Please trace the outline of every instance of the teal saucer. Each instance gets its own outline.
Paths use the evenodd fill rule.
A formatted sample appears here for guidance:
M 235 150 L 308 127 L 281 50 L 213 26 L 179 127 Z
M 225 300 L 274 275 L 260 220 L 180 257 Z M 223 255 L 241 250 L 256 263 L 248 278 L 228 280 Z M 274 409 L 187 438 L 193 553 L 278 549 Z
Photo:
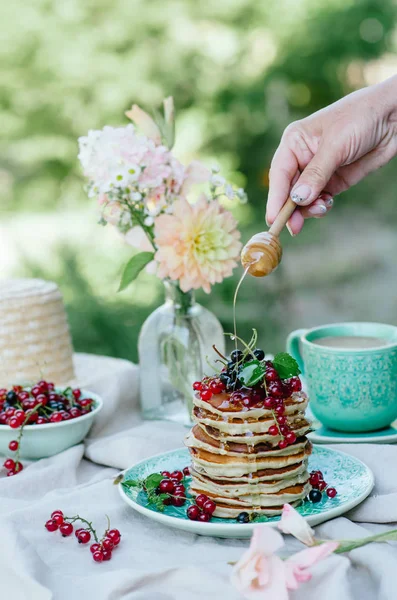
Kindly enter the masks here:
M 315 444 L 346 443 L 367 443 L 388 444 L 397 443 L 397 420 L 393 422 L 390 426 L 384 429 L 372 432 L 356 433 L 339 432 L 329 429 L 316 420 L 313 420 L 312 425 L 314 429 L 307 437 Z
M 315 525 L 341 515 L 355 507 L 369 495 L 374 484 L 373 475 L 369 468 L 357 458 L 336 450 L 315 445 L 309 460 L 309 470 L 322 470 L 326 482 L 337 489 L 337 497 L 330 499 L 324 493 L 321 501 L 315 504 L 305 500 L 297 509 L 310 525 Z M 126 487 L 119 483 L 119 490 L 122 500 L 128 504 L 135 510 L 148 518 L 161 524 L 195 534 L 225 538 L 250 538 L 256 522 L 241 524 L 234 519 L 213 518 L 209 523 L 189 520 L 186 515 L 186 506 L 180 507 L 166 506 L 162 512 L 149 503 L 146 493 L 140 488 Z M 151 457 L 140 462 L 124 472 L 124 480 L 141 480 L 153 473 L 158 473 L 164 470 L 170 471 L 179 470 L 190 464 L 190 456 L 187 448 L 182 448 Z M 265 520 L 265 524 L 271 527 L 276 527 L 280 517 L 274 516 Z

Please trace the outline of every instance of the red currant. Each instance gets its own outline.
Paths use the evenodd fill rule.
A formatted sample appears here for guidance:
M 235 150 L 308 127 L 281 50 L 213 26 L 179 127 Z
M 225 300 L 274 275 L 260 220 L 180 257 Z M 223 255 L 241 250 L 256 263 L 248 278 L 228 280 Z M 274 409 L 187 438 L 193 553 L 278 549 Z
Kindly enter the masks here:
M 99 543 L 95 543 L 90 546 L 90 550 L 92 554 L 101 550 L 101 545 Z
M 102 551 L 98 550 L 94 552 L 93 553 L 93 559 L 95 562 L 99 562 L 99 563 L 103 561 L 104 559 L 104 555 Z
M 15 429 L 19 428 L 21 423 L 17 417 L 11 417 L 8 423 L 11 428 Z
M 169 478 L 171 477 L 171 473 L 168 471 L 162 471 L 161 474 L 164 478 Z
M 202 390 L 200 393 L 200 398 L 204 401 L 208 401 L 212 398 L 212 394 L 213 395 L 211 390 L 205 389 L 207 390 Z
M 52 516 L 53 519 L 59 526 L 63 524 L 64 523 L 64 519 L 63 515 L 57 514 L 56 514 Z
M 268 391 L 270 395 L 274 396 L 276 398 L 282 398 L 284 395 L 283 385 L 282 385 L 281 381 L 273 381 L 269 384 L 268 389 Z
M 91 539 L 91 535 L 89 531 L 83 529 L 83 530 L 79 532 L 78 539 L 79 543 L 83 544 L 87 544 L 90 540 Z
M 187 467 L 184 467 L 183 472 L 184 476 L 189 476 L 190 474 L 190 469 L 187 465 Z
M 335 488 L 331 487 L 326 490 L 326 492 L 328 497 L 330 498 L 334 498 L 337 494 L 337 490 Z
M 110 560 L 112 556 L 112 552 L 108 550 L 104 550 L 102 551 L 103 557 L 103 561 L 108 561 Z
M 76 418 L 82 415 L 81 411 L 77 407 L 72 407 L 69 412 L 72 418 Z
M 281 415 L 282 416 L 277 416 L 277 421 L 279 425 L 284 425 L 288 422 L 287 421 L 286 417 Z
M 6 459 L 4 463 L 4 467 L 7 469 L 12 470 L 15 468 L 15 463 L 13 459 L 9 458 L 7 459 Z
M 286 435 L 289 431 L 288 427 L 286 425 L 282 425 L 279 427 L 281 435 L 286 436 Z
M 275 436 L 279 435 L 279 430 L 277 426 L 275 425 L 271 425 L 269 428 L 268 433 L 273 436 Z
M 211 517 L 210 515 L 206 513 L 203 513 L 199 515 L 198 520 L 202 522 L 209 522 Z
M 302 385 L 301 381 L 297 375 L 296 377 L 292 377 L 289 382 L 290 388 L 292 391 L 293 392 L 298 392 L 302 390 Z
M 1 413 L 3 414 L 0 414 L 0 424 L 6 424 L 7 422 L 7 415 L 6 417 L 5 413 Z
M 11 451 L 16 451 L 18 449 L 19 445 L 18 441 L 14 440 L 11 440 L 8 446 Z
M 20 462 L 16 462 L 14 470 L 15 474 L 23 470 L 23 464 Z
M 282 439 L 278 444 L 279 448 L 281 449 L 285 449 L 288 445 L 288 444 L 285 439 Z
M 209 500 L 208 496 L 204 495 L 206 494 L 201 494 L 196 497 L 196 503 L 199 508 L 203 508 L 204 503 Z
M 175 488 L 174 484 L 171 480 L 167 479 L 165 479 L 161 481 L 159 485 L 159 489 L 161 493 L 168 493 L 172 494 L 173 493 Z
M 283 416 L 285 411 L 285 408 L 283 404 L 275 407 L 275 411 L 278 416 Z
M 5 412 L 6 417 L 9 418 L 13 416 L 15 412 L 15 408 L 11 407 L 8 407 Z
M 223 389 L 222 384 L 221 386 L 220 382 L 214 381 L 210 383 L 210 389 L 212 392 L 212 393 L 216 395 L 222 393 Z
M 309 482 L 312 486 L 313 487 L 317 487 L 318 483 L 319 483 L 320 479 L 319 475 L 317 473 L 313 473 L 310 475 Z
M 182 481 L 183 477 L 183 473 L 182 472 L 178 470 L 171 473 L 171 478 L 174 479 L 179 480 L 177 481 Z
M 43 394 L 40 394 L 36 399 L 38 403 L 42 404 L 44 406 L 48 403 L 48 399 L 49 400 L 47 396 Z
M 181 496 L 176 496 L 172 498 L 172 505 L 176 507 L 180 507 L 184 505 L 186 501 L 186 498 Z
M 60 510 L 56 510 L 51 513 L 51 518 L 52 518 L 57 514 L 63 516 L 64 516 L 62 511 Z
M 318 484 L 318 486 L 317 486 L 320 491 L 324 491 L 327 486 L 326 482 L 324 480 L 320 480 Z
M 41 394 L 42 392 L 39 386 L 36 385 L 31 389 L 31 393 L 35 398 Z
M 84 531 L 84 528 L 80 528 L 75 530 L 75 534 L 76 538 L 78 538 L 81 532 Z
M 22 402 L 28 400 L 29 398 L 30 397 L 28 392 L 24 391 L 23 391 L 19 393 L 18 396 L 19 401 Z
M 277 381 L 279 380 L 279 376 L 276 370 L 271 366 L 267 366 L 266 369 L 266 375 L 265 373 L 266 382 L 270 382 Z
M 67 537 L 71 535 L 73 532 L 73 525 L 70 523 L 64 522 L 59 528 L 61 533 L 63 537 Z
M 203 512 L 208 514 L 211 515 L 213 514 L 216 509 L 216 505 L 214 501 L 210 500 L 209 500 L 205 502 L 203 506 Z
M 265 397 L 264 404 L 265 408 L 270 410 L 274 408 L 275 406 L 275 402 L 273 398 L 271 397 L 267 397 L 266 399 Z
M 196 505 L 191 505 L 187 510 L 187 517 L 191 520 L 197 520 L 201 512 L 198 506 Z
M 112 540 L 114 544 L 114 545 L 118 545 L 120 541 L 121 537 L 120 531 L 116 529 L 112 529 L 107 532 L 106 537 Z
M 37 424 L 43 424 L 48 423 L 48 422 L 47 418 L 40 416 L 37 419 Z
M 45 527 L 49 532 L 53 532 L 57 530 L 58 529 L 58 525 L 52 518 L 45 523 Z
M 110 551 L 114 548 L 114 544 L 112 540 L 110 538 L 106 537 L 105 538 L 102 542 L 102 548 L 106 550 Z
M 59 412 L 54 412 L 50 417 L 50 422 L 57 423 L 55 422 L 59 422 L 63 420 L 62 418 L 62 414 Z
M 202 387 L 202 383 L 199 381 L 197 381 L 193 383 L 193 389 L 196 391 L 201 391 Z
M 80 398 L 81 394 L 81 390 L 79 389 L 74 389 L 73 391 L 73 395 L 76 400 L 78 400 Z
M 288 444 L 290 445 L 295 443 L 297 438 L 296 439 L 296 434 L 292 431 L 291 431 L 286 434 L 285 438 Z

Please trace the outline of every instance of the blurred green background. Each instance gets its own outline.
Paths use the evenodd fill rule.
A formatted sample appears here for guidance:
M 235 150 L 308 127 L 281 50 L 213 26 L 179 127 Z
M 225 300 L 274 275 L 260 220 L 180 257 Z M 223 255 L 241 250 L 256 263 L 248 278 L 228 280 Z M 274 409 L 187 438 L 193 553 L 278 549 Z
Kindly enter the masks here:
M 174 95 L 178 113 L 176 154 L 184 161 L 199 157 L 208 164 L 219 163 L 224 174 L 247 189 L 250 203 L 235 208 L 244 240 L 263 227 L 269 164 L 285 125 L 312 112 L 359 87 L 380 81 L 397 72 L 397 2 L 393 0 L 216 0 L 14 0 L 1 6 L 0 177 L 0 276 L 40 276 L 57 281 L 64 293 L 76 350 L 137 359 L 136 338 L 143 320 L 162 300 L 162 285 L 146 273 L 124 293 L 116 294 L 122 267 L 131 253 L 114 230 L 98 226 L 95 205 L 86 197 L 77 158 L 77 138 L 91 128 L 127 123 L 123 113 L 133 102 L 147 108 L 159 105 L 164 96 Z M 269 351 L 280 350 L 290 329 L 343 320 L 377 320 L 397 323 L 396 244 L 396 165 L 395 161 L 336 200 L 334 210 L 326 219 L 307 222 L 301 235 L 294 239 L 283 233 L 284 261 L 276 273 L 266 280 L 247 279 L 242 287 L 238 304 L 239 333 L 246 337 L 256 325 L 262 346 Z M 214 287 L 210 297 L 199 292 L 198 299 L 220 317 L 226 330 L 232 329 L 232 296 L 242 269 L 236 269 L 235 276 Z

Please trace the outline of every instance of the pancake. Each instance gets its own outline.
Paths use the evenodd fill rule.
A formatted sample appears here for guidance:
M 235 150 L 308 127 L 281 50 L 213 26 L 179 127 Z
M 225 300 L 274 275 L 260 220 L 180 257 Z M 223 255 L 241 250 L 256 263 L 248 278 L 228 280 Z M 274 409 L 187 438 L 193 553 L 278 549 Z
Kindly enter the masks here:
M 309 483 L 308 460 L 312 447 L 306 436 L 312 426 L 305 416 L 308 399 L 304 392 L 296 392 L 283 400 L 285 432 L 274 430 L 276 414 L 272 409 L 266 409 L 261 401 L 252 406 L 243 406 L 242 402 L 234 402 L 235 394 L 224 392 L 215 395 L 208 401 L 203 401 L 197 393 L 193 403 L 193 426 L 184 440 L 192 458 L 190 494 L 197 496 L 203 493 L 216 503 L 214 516 L 222 518 L 235 518 L 242 512 L 271 516 L 280 514 L 285 503 L 297 505 L 307 496 L 311 488 Z M 286 432 L 293 432 L 292 439 L 286 442 Z

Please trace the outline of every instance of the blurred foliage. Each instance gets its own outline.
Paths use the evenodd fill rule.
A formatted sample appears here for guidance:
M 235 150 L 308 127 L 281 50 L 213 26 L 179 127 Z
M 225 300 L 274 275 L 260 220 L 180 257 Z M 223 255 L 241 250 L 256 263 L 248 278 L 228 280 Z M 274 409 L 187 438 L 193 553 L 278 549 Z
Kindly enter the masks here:
M 78 137 L 89 129 L 126 122 L 122 113 L 134 102 L 146 107 L 160 104 L 162 97 L 173 94 L 178 109 L 176 153 L 185 161 L 195 157 L 220 164 L 236 182 L 247 187 L 251 204 L 238 210 L 244 240 L 257 229 L 263 220 L 268 168 L 282 131 L 289 122 L 312 112 L 365 84 L 365 65 L 396 50 L 396 0 L 268 0 L 262 3 L 257 0 L 88 0 L 15 0 L 1 4 L 0 15 L 3 24 L 0 41 L 1 78 L 0 105 L 0 206 L 5 220 L 17 211 L 44 212 L 68 211 L 87 219 L 87 212 L 79 210 L 88 204 L 76 158 Z M 59 282 L 66 296 L 76 349 L 136 358 L 136 339 L 141 321 L 160 301 L 161 287 L 155 282 L 145 307 L 142 298 L 147 282 L 117 297 L 102 293 L 101 264 L 97 260 L 88 273 L 83 260 L 102 242 L 99 237 L 83 245 L 76 243 L 58 248 L 61 271 L 51 264 L 32 264 L 27 247 L 20 250 L 29 261 L 18 272 L 52 277 Z M 254 325 L 279 348 L 285 332 L 284 314 L 293 301 L 281 268 L 270 285 L 251 280 L 241 288 L 239 318 L 243 334 Z M 369 203 L 380 188 L 382 192 L 382 209 L 377 218 L 396 220 L 393 168 L 389 166 L 343 196 L 350 203 Z M 222 318 L 225 328 L 231 330 L 232 314 L 231 300 L 239 273 L 215 288 L 210 297 L 199 294 L 200 299 Z M 309 244 L 321 233 L 311 223 L 294 243 Z M 116 282 L 121 263 L 116 251 L 109 260 Z M 263 315 L 266 301 L 266 317 L 256 323 L 253 315 Z

